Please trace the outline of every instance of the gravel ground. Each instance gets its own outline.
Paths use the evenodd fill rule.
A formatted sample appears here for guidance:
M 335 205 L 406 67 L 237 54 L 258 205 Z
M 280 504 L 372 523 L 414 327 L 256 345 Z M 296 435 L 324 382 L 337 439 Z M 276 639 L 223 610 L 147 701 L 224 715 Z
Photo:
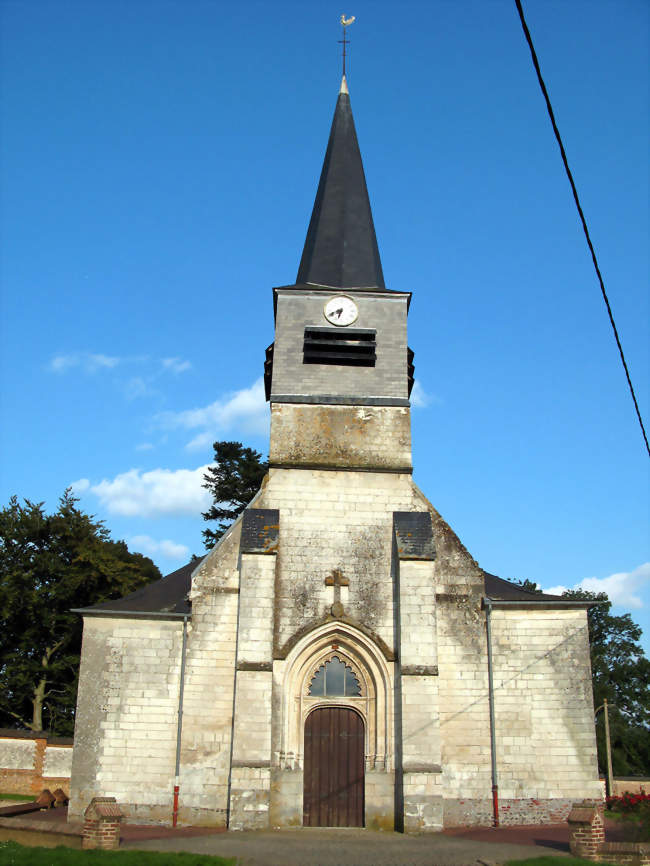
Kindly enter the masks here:
M 470 840 L 441 834 L 415 836 L 355 829 L 302 829 L 285 831 L 235 832 L 206 836 L 123 842 L 121 847 L 132 849 L 166 851 L 184 851 L 238 858 L 239 866 L 472 866 L 498 864 L 510 859 L 534 858 L 544 855 L 566 857 L 565 853 L 551 847 Z

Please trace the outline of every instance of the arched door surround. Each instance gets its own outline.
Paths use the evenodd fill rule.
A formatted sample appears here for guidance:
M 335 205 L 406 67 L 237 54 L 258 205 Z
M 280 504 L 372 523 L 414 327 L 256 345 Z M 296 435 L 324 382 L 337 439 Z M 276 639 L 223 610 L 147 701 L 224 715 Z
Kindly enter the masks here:
M 319 707 L 345 707 L 357 713 L 363 722 L 365 770 L 391 771 L 393 766 L 392 705 L 392 690 L 393 664 L 386 661 L 380 650 L 368 636 L 348 624 L 334 622 L 319 626 L 298 641 L 284 661 L 276 660 L 274 667 L 277 684 L 282 686 L 281 747 L 274 760 L 277 766 L 289 769 L 304 769 L 304 732 L 308 716 Z M 330 694 L 319 686 L 320 673 L 329 662 L 328 671 L 340 677 L 341 666 L 345 666 L 343 694 Z

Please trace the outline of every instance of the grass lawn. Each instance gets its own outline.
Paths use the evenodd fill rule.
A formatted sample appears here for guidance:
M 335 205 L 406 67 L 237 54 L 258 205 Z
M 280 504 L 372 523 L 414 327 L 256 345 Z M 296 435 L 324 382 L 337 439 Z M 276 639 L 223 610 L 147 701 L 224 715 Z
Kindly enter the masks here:
M 29 794 L 20 794 L 4 793 L 0 793 L 0 801 L 5 800 L 15 801 L 18 800 L 33 801 L 37 798 L 33 795 Z
M 101 866 L 236 866 L 236 860 L 218 857 L 187 853 L 165 853 L 133 850 L 113 851 L 82 851 L 60 846 L 55 848 L 35 847 L 26 847 L 13 842 L 0 842 L 0 863 L 4 866 L 93 866 L 97 864 Z

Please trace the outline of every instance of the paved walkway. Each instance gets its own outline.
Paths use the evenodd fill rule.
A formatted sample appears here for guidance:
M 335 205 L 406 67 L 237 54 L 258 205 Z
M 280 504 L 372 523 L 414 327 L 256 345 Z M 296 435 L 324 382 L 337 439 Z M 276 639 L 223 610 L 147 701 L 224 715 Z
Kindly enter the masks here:
M 562 857 L 568 855 L 568 845 L 559 838 L 567 826 L 561 824 L 554 832 L 547 828 L 547 840 L 542 839 L 539 827 L 533 828 L 537 833 L 531 833 L 529 828 L 509 828 L 498 831 L 485 831 L 489 840 L 468 838 L 464 835 L 439 834 L 415 836 L 355 829 L 307 829 L 249 832 L 231 832 L 215 835 L 172 837 L 144 840 L 123 840 L 121 847 L 140 850 L 181 851 L 237 858 L 239 866 L 474 866 L 501 863 L 511 859 L 523 859 L 546 855 Z

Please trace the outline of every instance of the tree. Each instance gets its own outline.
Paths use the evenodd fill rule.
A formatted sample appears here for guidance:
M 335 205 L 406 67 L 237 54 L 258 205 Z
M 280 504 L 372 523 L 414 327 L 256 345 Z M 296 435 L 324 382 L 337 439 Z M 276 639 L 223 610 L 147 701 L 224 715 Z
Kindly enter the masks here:
M 71 735 L 73 730 L 82 629 L 82 618 L 70 610 L 123 596 L 161 576 L 154 562 L 138 553 L 130 553 L 124 541 L 113 541 L 104 524 L 80 510 L 70 490 L 66 490 L 55 513 L 46 515 L 43 504 L 26 500 L 21 506 L 15 495 L 0 513 L 0 615 L 2 622 L 0 633 L 0 726 L 45 729 L 57 734 Z
M 216 529 L 208 528 L 202 532 L 206 549 L 211 549 L 237 517 L 246 507 L 258 491 L 268 470 L 268 461 L 263 461 L 260 453 L 237 442 L 218 441 L 213 444 L 216 465 L 209 467 L 205 474 L 203 487 L 209 490 L 214 500 L 213 505 L 202 515 L 206 521 L 220 521 Z

